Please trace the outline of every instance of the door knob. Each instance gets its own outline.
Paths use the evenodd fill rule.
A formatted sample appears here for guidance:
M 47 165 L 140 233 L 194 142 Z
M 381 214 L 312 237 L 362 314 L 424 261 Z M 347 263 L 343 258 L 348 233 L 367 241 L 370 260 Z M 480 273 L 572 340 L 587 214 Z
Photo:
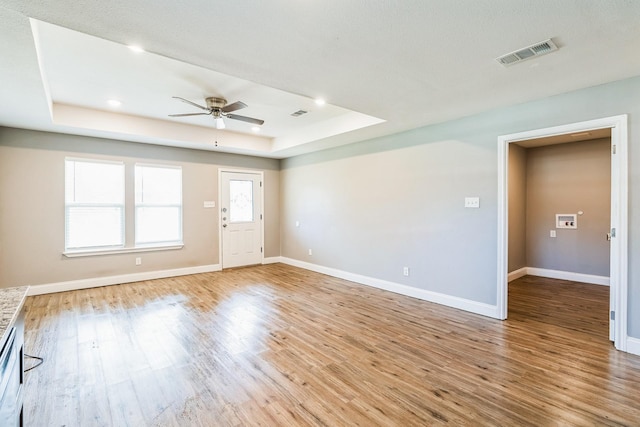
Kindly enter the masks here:
M 224 229 L 225 228 L 227 227 L 227 224 L 224 224 L 222 225 Z

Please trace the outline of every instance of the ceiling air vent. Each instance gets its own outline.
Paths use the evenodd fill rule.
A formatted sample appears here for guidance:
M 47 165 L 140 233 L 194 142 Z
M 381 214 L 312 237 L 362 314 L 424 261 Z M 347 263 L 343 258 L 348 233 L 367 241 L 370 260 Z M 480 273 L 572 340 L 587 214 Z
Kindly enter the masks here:
M 299 110 L 290 114 L 292 115 L 290 116 L 297 117 L 298 117 L 304 114 L 308 113 L 308 111 L 303 110 Z
M 514 64 L 531 58 L 537 56 L 543 55 L 558 50 L 557 45 L 550 39 L 546 40 L 527 47 L 504 55 L 495 59 L 504 66 L 509 66 Z

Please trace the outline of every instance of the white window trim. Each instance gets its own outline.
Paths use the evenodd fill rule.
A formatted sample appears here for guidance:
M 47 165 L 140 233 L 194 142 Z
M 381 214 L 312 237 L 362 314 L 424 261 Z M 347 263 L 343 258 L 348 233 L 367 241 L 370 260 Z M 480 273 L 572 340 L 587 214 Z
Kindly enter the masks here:
M 66 239 L 65 242 L 65 249 L 61 254 L 67 258 L 72 258 L 136 253 L 165 251 L 174 250 L 180 250 L 184 248 L 183 235 L 184 230 L 183 217 L 183 212 L 184 206 L 182 202 L 180 215 L 181 219 L 180 242 L 171 242 L 165 243 L 161 242 L 146 244 L 139 244 L 136 246 L 126 246 L 126 229 L 125 232 L 125 241 L 124 246 L 118 245 L 119 246 L 73 249 L 66 249 Z M 98 158 L 72 157 L 70 156 L 64 160 L 77 161 L 91 163 L 102 163 L 120 165 L 125 167 L 125 184 L 126 186 L 127 162 L 119 160 L 109 160 Z M 151 163 L 134 163 L 133 168 L 137 165 L 151 167 L 183 169 L 182 165 L 163 164 Z M 122 207 L 126 216 L 127 204 L 124 200 Z M 135 201 L 133 207 L 134 213 L 136 209 Z M 181 188 L 181 198 L 183 202 L 183 195 Z M 67 207 L 65 198 L 65 212 Z M 65 222 L 66 220 L 66 211 L 65 213 Z M 135 217 L 134 219 L 134 228 L 135 226 Z
M 171 250 L 178 250 L 183 248 L 185 244 L 173 244 L 171 245 L 145 246 L 117 248 L 111 249 L 89 250 L 67 251 L 63 252 L 63 255 L 68 258 L 109 255 L 144 252 L 151 252 Z

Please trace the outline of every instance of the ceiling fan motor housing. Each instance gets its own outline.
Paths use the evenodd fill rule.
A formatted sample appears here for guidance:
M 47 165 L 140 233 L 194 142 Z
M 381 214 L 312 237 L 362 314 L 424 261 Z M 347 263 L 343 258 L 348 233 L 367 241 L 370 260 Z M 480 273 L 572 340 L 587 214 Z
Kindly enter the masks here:
M 211 109 L 218 110 L 222 108 L 227 104 L 227 100 L 223 98 L 213 97 L 209 97 L 205 99 L 208 108 Z

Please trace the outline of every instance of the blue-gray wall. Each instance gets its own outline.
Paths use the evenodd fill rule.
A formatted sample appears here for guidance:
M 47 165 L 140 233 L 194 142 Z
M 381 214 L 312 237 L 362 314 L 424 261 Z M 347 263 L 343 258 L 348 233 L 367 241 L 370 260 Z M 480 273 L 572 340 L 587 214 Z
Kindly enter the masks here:
M 283 160 L 281 175 L 281 251 L 283 256 L 345 271 L 492 305 L 497 303 L 497 242 L 498 136 L 508 134 L 629 113 L 629 335 L 640 338 L 640 227 L 635 219 L 640 215 L 640 148 L 640 78 L 636 77 L 414 130 L 398 134 Z M 465 196 L 480 196 L 480 209 L 465 209 L 463 204 Z M 410 267 L 411 275 L 405 278 L 401 272 L 404 266 Z

